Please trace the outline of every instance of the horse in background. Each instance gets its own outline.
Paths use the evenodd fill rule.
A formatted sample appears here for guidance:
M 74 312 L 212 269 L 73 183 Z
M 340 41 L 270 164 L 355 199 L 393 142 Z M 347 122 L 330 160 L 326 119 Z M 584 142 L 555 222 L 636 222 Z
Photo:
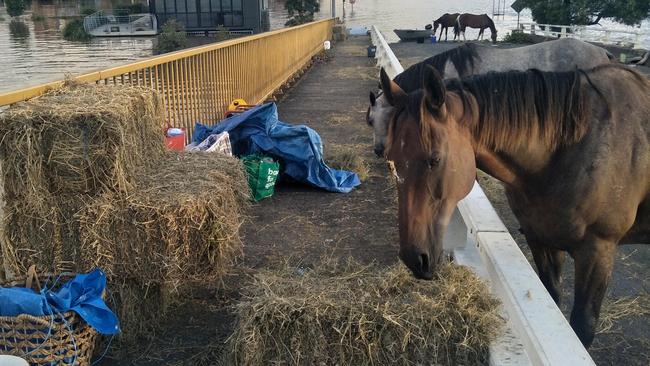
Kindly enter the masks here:
M 455 23 L 456 24 L 457 17 L 461 14 L 457 13 L 452 14 L 446 13 L 433 22 L 433 30 L 434 36 L 439 26 L 440 28 L 440 34 L 437 40 L 441 40 L 443 29 L 445 32 L 445 41 L 449 40 L 448 39 L 448 29 L 449 27 L 453 28 L 454 32 L 454 39 L 455 41 L 458 35 L 456 31 Z
M 503 183 L 510 207 L 517 218 L 533 255 L 541 281 L 556 302 L 560 302 L 562 269 L 567 253 L 575 260 L 575 290 L 570 324 L 586 348 L 593 341 L 603 299 L 610 281 L 618 244 L 650 244 L 650 82 L 645 76 L 621 65 L 610 63 L 586 71 L 546 72 L 535 70 L 492 73 L 444 82 L 435 69 L 427 66 L 420 84 L 424 87 L 408 94 L 404 91 L 381 70 L 381 82 L 385 97 L 397 111 L 391 115 L 387 143 L 387 159 L 393 162 L 397 179 L 399 244 L 399 256 L 417 278 L 431 279 L 443 257 L 443 238 L 457 203 L 469 193 L 475 181 L 477 167 Z
M 458 16 L 454 28 L 454 32 L 462 35 L 464 41 L 466 41 L 465 32 L 467 27 L 471 28 L 480 29 L 478 36 L 476 40 L 483 39 L 485 29 L 489 28 L 491 32 L 491 39 L 493 43 L 496 43 L 497 37 L 497 31 L 494 23 L 492 19 L 486 14 L 477 15 L 465 13 Z
M 570 71 L 576 68 L 589 69 L 602 64 L 611 63 L 611 55 L 603 48 L 572 38 L 565 38 L 527 46 L 508 49 L 502 49 L 476 44 L 468 43 L 444 52 L 413 65 L 395 77 L 394 81 L 407 93 L 422 88 L 421 81 L 425 66 L 432 66 L 440 73 L 443 78 L 455 78 L 486 73 L 492 71 L 525 70 L 535 68 L 544 71 Z M 394 109 L 385 99 L 380 92 L 377 96 L 371 91 L 370 96 L 370 105 L 367 112 L 366 121 L 373 129 L 374 144 L 374 151 L 379 156 L 383 156 L 388 126 L 388 121 Z

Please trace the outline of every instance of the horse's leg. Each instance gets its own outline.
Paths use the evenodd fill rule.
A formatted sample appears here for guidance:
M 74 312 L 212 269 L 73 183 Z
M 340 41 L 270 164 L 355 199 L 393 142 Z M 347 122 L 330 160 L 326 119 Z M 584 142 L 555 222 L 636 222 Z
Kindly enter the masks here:
M 565 252 L 560 250 L 539 244 L 536 240 L 527 238 L 527 241 L 533 255 L 539 274 L 540 279 L 555 302 L 559 305 L 561 297 L 561 277 L 563 265 L 565 261 Z
M 448 27 L 445 27 L 445 42 L 449 41 L 448 40 Z M 441 33 L 442 35 L 442 31 L 441 29 Z
M 615 258 L 616 246 L 615 242 L 595 237 L 582 243 L 578 249 L 571 252 L 575 260 L 575 298 L 570 320 L 570 324 L 586 348 L 591 345 L 595 334 L 595 329 L 600 312 L 601 306 L 611 275 Z
M 483 28 L 480 28 L 477 38 L 477 41 L 480 40 L 481 37 L 483 32 Z

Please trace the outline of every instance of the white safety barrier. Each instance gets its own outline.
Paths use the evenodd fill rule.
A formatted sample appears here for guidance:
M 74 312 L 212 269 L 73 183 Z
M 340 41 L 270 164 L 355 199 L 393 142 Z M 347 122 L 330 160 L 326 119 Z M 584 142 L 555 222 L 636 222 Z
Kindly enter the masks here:
M 563 365 L 580 366 L 595 365 L 593 361 L 552 299 L 492 206 L 479 184 L 475 182 L 473 189 L 468 196 L 459 203 L 449 226 L 444 242 L 445 250 L 452 254 L 457 263 L 470 267 L 490 284 L 492 292 L 502 301 L 502 315 L 507 322 L 506 331 L 490 348 L 490 365 L 539 365 L 552 366 Z M 385 68 L 391 78 L 404 70 L 377 27 L 371 26 L 372 43 L 377 47 L 376 56 L 378 65 Z
M 392 51 L 384 37 L 376 26 L 372 25 L 370 32 L 373 45 L 376 46 L 375 58 L 377 59 L 377 65 L 384 68 L 386 72 L 391 79 L 397 75 L 404 71 L 404 69 L 399 61 Z
M 519 31 L 534 35 L 542 35 L 546 37 L 558 37 L 563 38 L 570 37 L 579 39 L 584 41 L 597 42 L 604 44 L 613 44 L 630 45 L 634 48 L 640 46 L 641 39 L 643 32 L 612 29 L 592 26 L 560 25 L 529 23 L 521 23 L 519 26 Z

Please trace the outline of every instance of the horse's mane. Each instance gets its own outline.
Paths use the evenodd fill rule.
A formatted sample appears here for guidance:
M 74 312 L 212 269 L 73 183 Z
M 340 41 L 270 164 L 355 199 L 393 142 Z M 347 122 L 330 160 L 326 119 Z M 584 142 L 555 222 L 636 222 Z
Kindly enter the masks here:
M 394 78 L 394 80 L 406 93 L 414 91 L 422 87 L 422 82 L 425 68 L 428 66 L 434 67 L 444 78 L 445 66 L 448 61 L 452 63 L 461 77 L 470 74 L 473 70 L 475 62 L 479 57 L 477 51 L 477 47 L 472 44 L 466 44 L 428 58 L 423 61 L 411 66 Z
M 543 72 L 535 69 L 524 71 L 513 71 L 475 76 L 460 80 L 456 79 L 447 82 L 447 90 L 458 94 L 463 102 L 466 113 L 471 109 L 472 97 L 476 100 L 479 110 L 478 122 L 470 126 L 480 143 L 499 151 L 518 147 L 533 139 L 542 139 L 549 148 L 571 145 L 583 137 L 588 127 L 588 109 L 586 87 L 583 78 L 602 95 L 591 82 L 587 74 L 580 70 L 568 72 Z M 463 118 L 467 121 L 472 119 Z

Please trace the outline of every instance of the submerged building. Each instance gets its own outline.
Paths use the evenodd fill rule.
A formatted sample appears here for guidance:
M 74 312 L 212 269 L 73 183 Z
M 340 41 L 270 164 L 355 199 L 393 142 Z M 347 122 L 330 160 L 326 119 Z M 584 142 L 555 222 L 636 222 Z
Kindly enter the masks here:
M 268 0 L 150 0 L 150 11 L 156 15 L 160 27 L 169 19 L 175 19 L 184 25 L 188 32 L 204 31 L 206 32 L 213 31 L 219 26 L 224 26 L 232 32 L 245 33 L 257 33 L 268 30 Z

